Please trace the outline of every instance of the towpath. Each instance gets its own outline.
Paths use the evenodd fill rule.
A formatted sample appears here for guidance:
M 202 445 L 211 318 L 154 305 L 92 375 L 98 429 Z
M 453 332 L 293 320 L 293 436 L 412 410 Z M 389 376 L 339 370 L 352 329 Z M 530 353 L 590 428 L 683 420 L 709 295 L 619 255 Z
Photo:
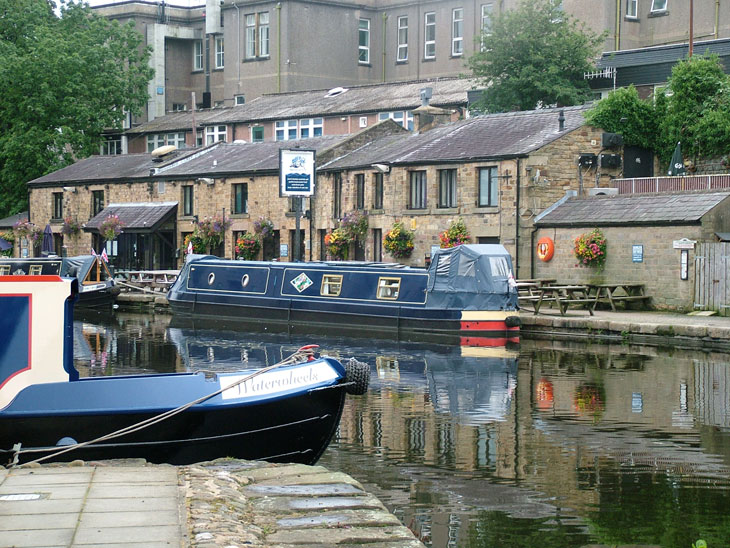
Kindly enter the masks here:
M 257 546 L 275 548 L 352 547 L 366 545 L 372 548 L 420 548 L 424 545 L 388 511 L 380 501 L 363 490 L 362 486 L 348 475 L 329 471 L 323 467 L 233 460 L 221 460 L 189 466 L 150 465 L 142 461 L 111 461 L 5 469 L 0 467 L 0 548 L 56 547 L 143 548 L 195 547 L 199 548 Z

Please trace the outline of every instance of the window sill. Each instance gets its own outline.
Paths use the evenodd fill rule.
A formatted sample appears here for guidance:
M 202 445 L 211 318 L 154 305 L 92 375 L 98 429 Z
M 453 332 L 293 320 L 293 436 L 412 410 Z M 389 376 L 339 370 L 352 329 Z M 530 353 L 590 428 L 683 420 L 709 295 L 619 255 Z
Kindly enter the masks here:
M 433 212 L 434 214 L 441 215 L 450 215 L 459 214 L 461 210 L 457 207 L 453 207 L 449 208 L 445 207 L 437 207 Z
M 204 69 L 193 69 L 191 72 L 191 74 L 202 74 L 204 71 Z
M 257 62 L 270 60 L 270 56 L 263 56 L 259 57 L 245 58 L 241 60 L 241 63 Z
M 668 16 L 669 14 L 668 10 L 665 10 L 661 11 L 650 12 L 647 16 L 651 18 L 653 17 L 657 17 Z
M 247 212 L 245 213 L 231 213 L 230 216 L 231 219 L 246 219 L 250 218 L 250 214 Z
M 372 67 L 371 63 L 367 62 L 358 62 L 358 66 L 363 67 L 371 68 Z
M 624 17 L 624 20 L 625 22 L 636 23 L 640 22 L 638 16 L 628 16 L 628 15 Z
M 475 211 L 479 213 L 489 213 L 498 214 L 499 212 L 499 207 L 497 206 L 475 206 Z
M 408 64 L 408 60 L 406 59 L 404 60 L 397 60 L 395 64 L 398 65 L 406 65 Z
M 450 56 L 451 59 L 459 59 L 463 58 L 463 54 L 456 54 L 452 53 Z
M 376 208 L 372 209 L 367 213 L 370 215 L 380 215 L 384 214 L 384 209 L 381 208 L 375 209 Z
M 224 71 L 224 67 L 217 67 L 212 70 L 214 72 L 220 72 Z
M 426 208 L 422 209 L 407 209 L 406 211 L 406 215 L 427 215 L 431 214 L 431 210 L 429 208 Z
M 434 62 L 436 61 L 436 57 L 432 57 L 430 58 L 424 58 L 423 57 L 422 62 Z

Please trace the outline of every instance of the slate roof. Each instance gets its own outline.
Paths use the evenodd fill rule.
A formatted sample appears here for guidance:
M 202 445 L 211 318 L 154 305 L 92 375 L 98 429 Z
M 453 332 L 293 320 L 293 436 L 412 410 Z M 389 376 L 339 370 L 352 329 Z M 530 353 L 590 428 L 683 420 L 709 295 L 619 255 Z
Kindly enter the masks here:
M 14 224 L 22 219 L 26 220 L 29 218 L 28 211 L 26 211 L 10 216 L 0 220 L 0 228 L 13 228 Z
M 243 105 L 200 111 L 196 111 L 196 127 L 208 125 L 257 122 L 380 112 L 411 110 L 421 105 L 420 90 L 431 86 L 433 94 L 430 105 L 443 108 L 465 107 L 468 101 L 467 92 L 478 84 L 474 80 L 455 78 L 442 78 L 431 80 L 354 86 L 341 93 L 328 97 L 329 90 L 316 90 L 263 95 Z M 192 127 L 192 112 L 186 111 L 166 115 L 127 131 L 127 135 L 187 130 Z
M 117 215 L 124 226 L 123 230 L 129 232 L 151 232 L 155 230 L 170 217 L 176 213 L 178 202 L 152 202 L 150 203 L 112 203 L 105 207 L 102 211 L 87 222 L 84 227 L 86 232 L 98 231 L 101 224 L 109 215 Z
M 527 155 L 585 124 L 584 114 L 592 105 L 496 114 L 480 116 L 436 127 L 423 133 L 388 137 L 365 145 L 342 157 L 319 167 L 326 170 L 347 169 L 369 166 L 375 163 L 399 165 L 486 160 L 494 160 Z M 565 114 L 565 129 L 559 132 L 558 116 L 561 109 Z
M 687 57 L 689 49 L 688 43 L 683 43 L 609 52 L 603 52 L 597 64 L 597 68 L 612 67 L 622 67 L 648 65 L 663 63 L 674 63 Z M 716 40 L 694 42 L 693 53 L 701 56 L 707 52 L 716 54 L 720 56 L 730 56 L 730 39 L 720 39 Z
M 698 192 L 642 194 L 611 196 L 600 196 L 585 198 L 571 198 L 537 220 L 534 224 L 539 227 L 582 227 L 586 226 L 641 225 L 696 224 L 706 214 L 730 196 L 730 190 L 718 192 Z

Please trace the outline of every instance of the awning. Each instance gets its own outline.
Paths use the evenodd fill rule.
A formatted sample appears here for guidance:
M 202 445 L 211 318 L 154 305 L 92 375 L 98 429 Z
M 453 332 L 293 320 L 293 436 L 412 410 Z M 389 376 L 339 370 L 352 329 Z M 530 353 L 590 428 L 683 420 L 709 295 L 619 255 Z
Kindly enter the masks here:
M 152 233 L 170 219 L 176 216 L 178 202 L 152 202 L 150 203 L 122 203 L 110 204 L 85 224 L 83 230 L 87 232 L 99 232 L 99 226 L 111 215 L 117 215 L 123 226 L 123 232 L 130 233 Z
M 730 233 L 728 232 L 715 232 L 716 237 L 722 242 L 726 242 L 730 241 Z

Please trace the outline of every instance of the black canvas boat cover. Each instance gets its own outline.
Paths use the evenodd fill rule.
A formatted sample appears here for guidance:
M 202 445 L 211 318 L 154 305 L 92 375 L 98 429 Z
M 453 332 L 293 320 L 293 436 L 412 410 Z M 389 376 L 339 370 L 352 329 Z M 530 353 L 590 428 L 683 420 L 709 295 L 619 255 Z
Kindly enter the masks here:
M 468 244 L 445 249 L 438 249 L 434 254 L 429 270 L 428 293 L 426 307 L 431 308 L 454 308 L 464 310 L 517 310 L 518 296 L 513 275 L 511 257 L 503 245 L 493 244 Z

